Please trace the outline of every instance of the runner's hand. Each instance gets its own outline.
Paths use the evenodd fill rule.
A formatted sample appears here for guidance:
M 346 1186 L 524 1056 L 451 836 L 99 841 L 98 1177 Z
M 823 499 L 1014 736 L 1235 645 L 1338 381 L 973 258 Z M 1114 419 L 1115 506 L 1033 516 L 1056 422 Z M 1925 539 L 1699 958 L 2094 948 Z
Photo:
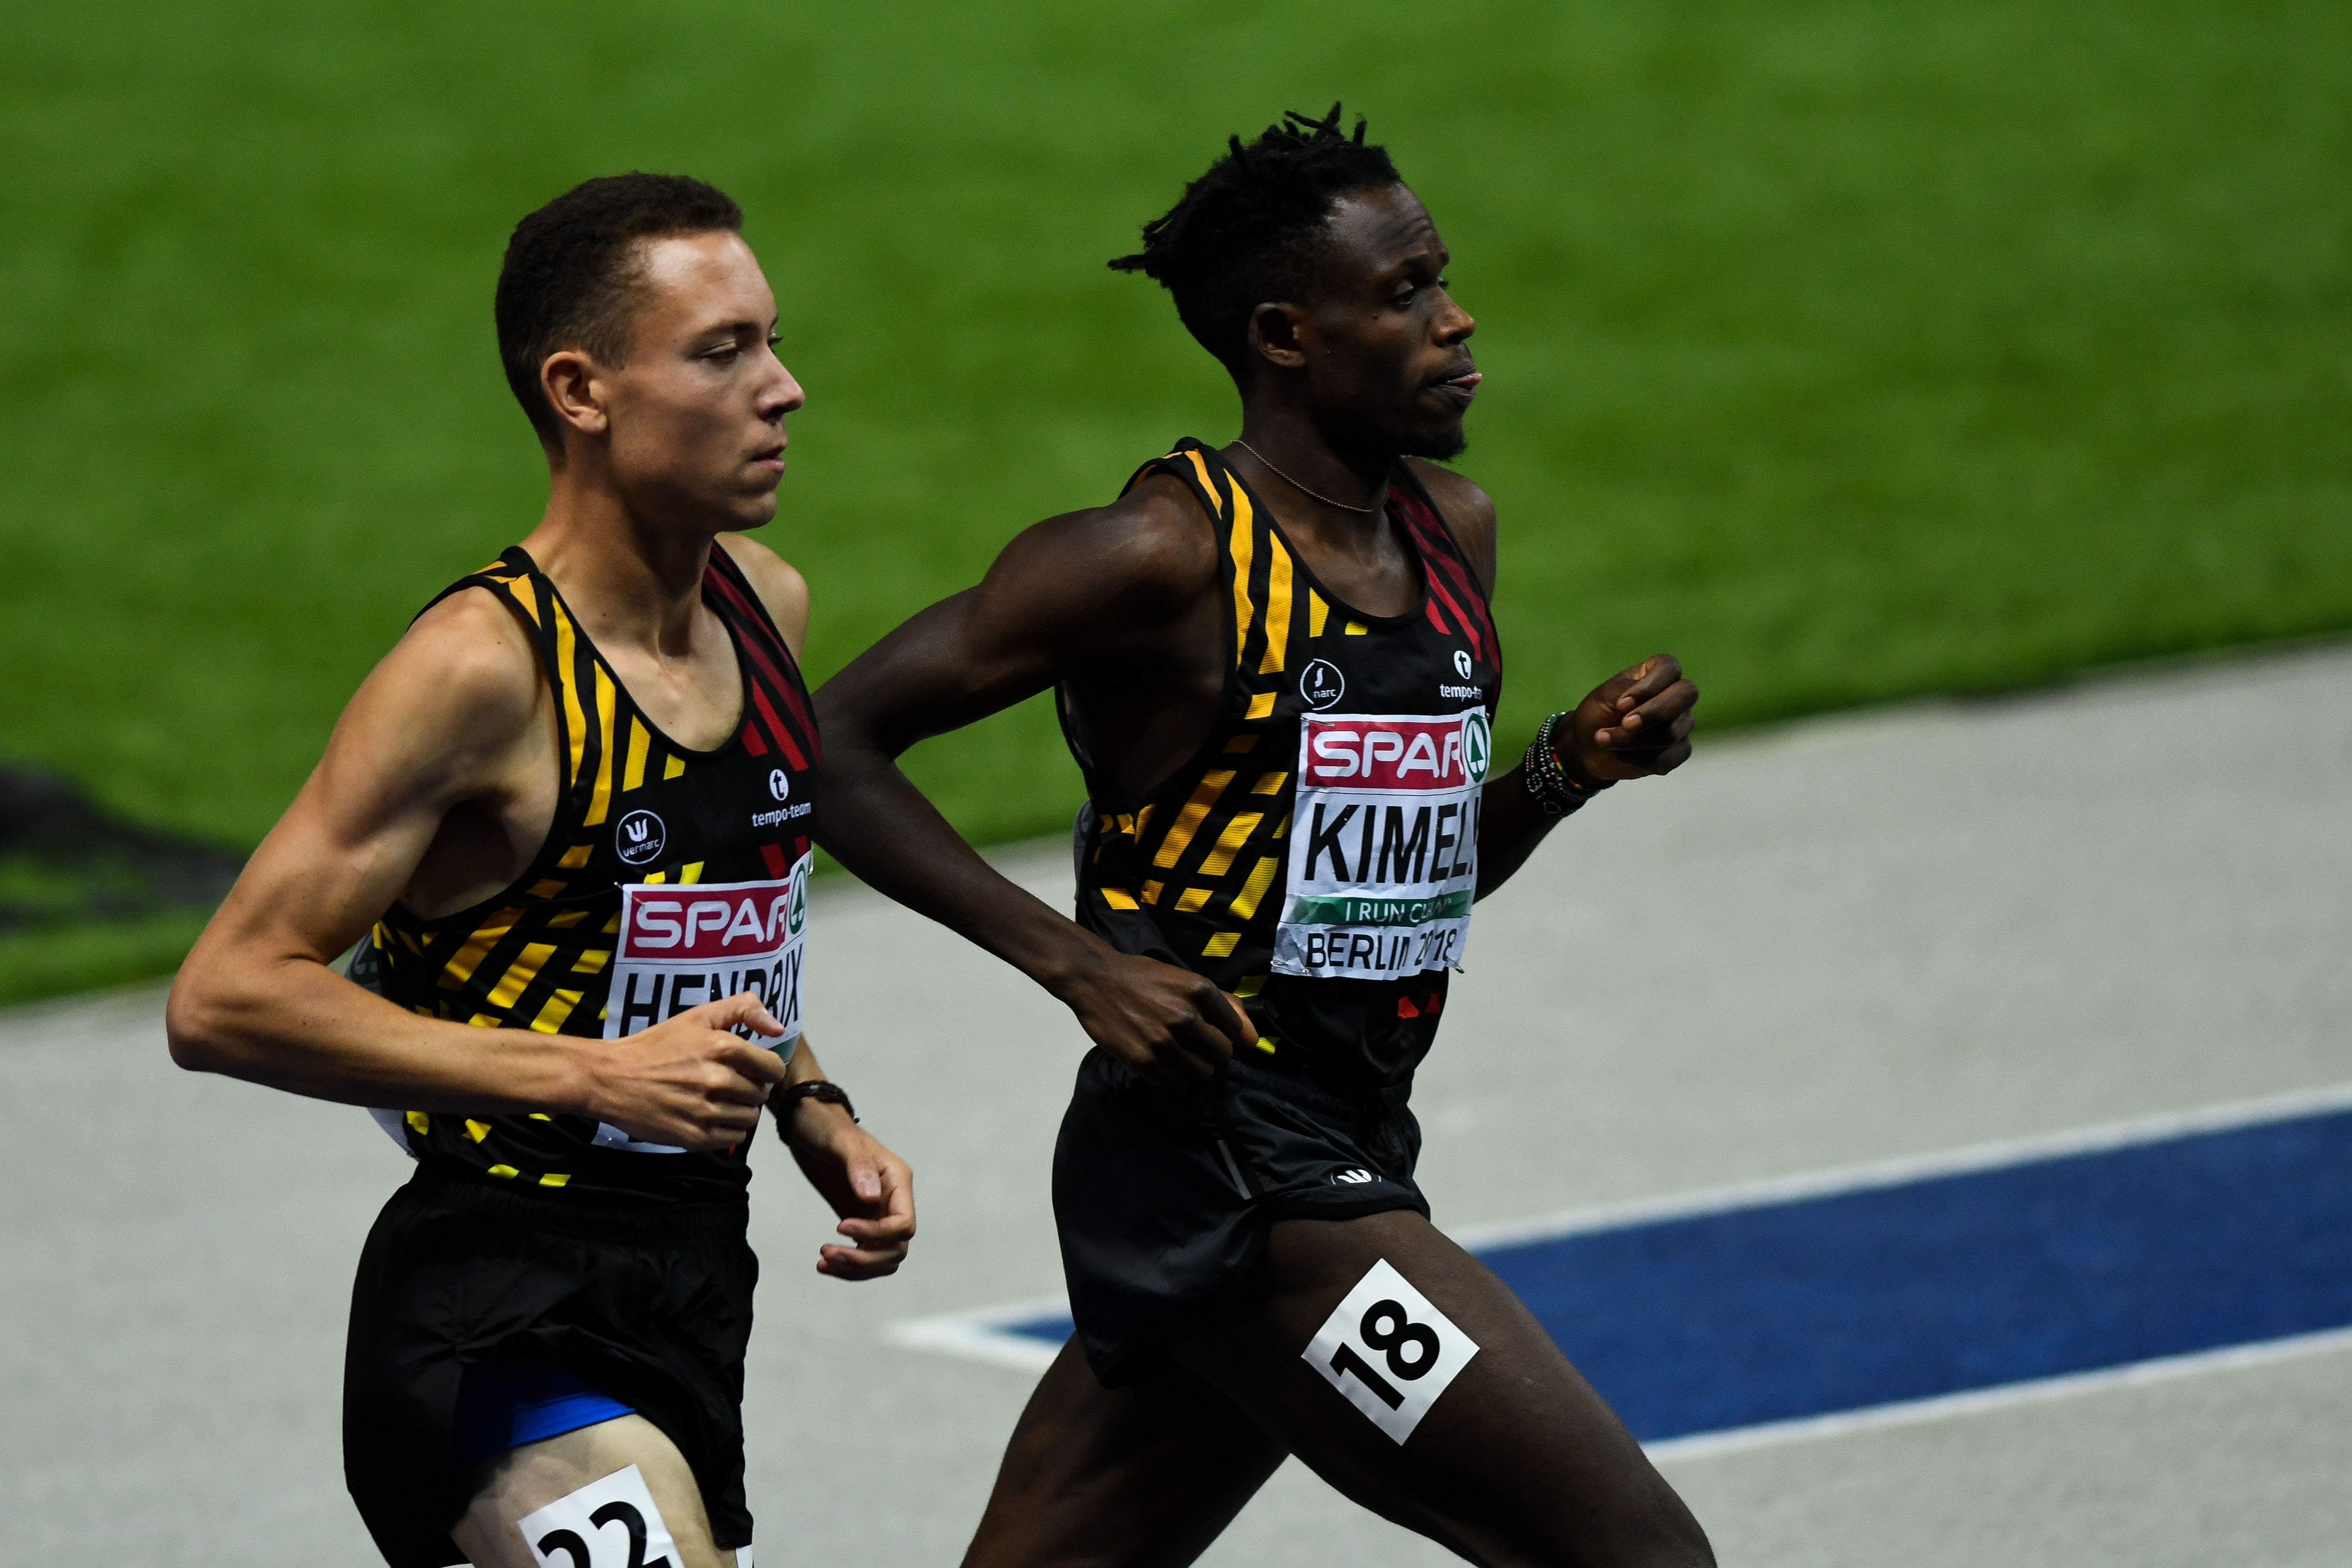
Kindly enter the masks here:
M 870 1279 L 894 1273 L 904 1260 L 916 1228 L 910 1171 L 906 1163 L 857 1125 L 842 1106 L 804 1099 L 785 1114 L 785 1140 L 806 1179 L 840 1217 L 839 1233 L 849 1239 L 851 1245 L 827 1244 L 819 1249 L 818 1271 L 845 1280 Z
M 741 1024 L 762 1035 L 780 1036 L 784 1031 L 755 996 L 748 992 L 688 1009 L 638 1033 L 598 1045 L 593 1055 L 589 1112 L 642 1141 L 700 1150 L 721 1150 L 742 1142 L 755 1129 L 772 1087 L 784 1076 L 788 1065 L 776 1052 L 728 1032 Z
M 1627 670 L 1595 688 L 1575 709 L 1569 727 L 1573 735 L 1555 737 L 1562 763 L 1586 780 L 1603 783 L 1670 772 L 1688 758 L 1698 688 L 1685 677 L 1677 659 L 1662 653 Z
M 1255 1042 L 1258 1035 L 1239 1001 L 1197 974 L 1155 959 L 1116 952 L 1106 955 L 1061 991 L 1088 1035 L 1140 1075 L 1171 1088 L 1196 1089 L 1209 1080 L 1237 1048 Z

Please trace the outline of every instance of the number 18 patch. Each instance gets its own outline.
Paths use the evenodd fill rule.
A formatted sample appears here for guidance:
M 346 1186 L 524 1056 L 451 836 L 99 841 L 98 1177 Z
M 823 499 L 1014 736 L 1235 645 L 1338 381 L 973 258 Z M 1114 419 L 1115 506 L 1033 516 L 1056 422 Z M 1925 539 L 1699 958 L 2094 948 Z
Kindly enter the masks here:
M 1384 1260 L 1377 1261 L 1328 1317 L 1304 1353 L 1304 1359 L 1396 1443 L 1402 1445 L 1430 1408 L 1480 1348 Z

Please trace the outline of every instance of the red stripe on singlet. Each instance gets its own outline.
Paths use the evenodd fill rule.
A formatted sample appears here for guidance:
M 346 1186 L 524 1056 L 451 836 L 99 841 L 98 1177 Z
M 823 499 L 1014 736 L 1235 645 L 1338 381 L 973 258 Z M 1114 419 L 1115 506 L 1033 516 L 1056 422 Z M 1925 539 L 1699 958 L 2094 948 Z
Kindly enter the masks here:
M 1482 658 L 1488 657 L 1492 638 L 1492 622 L 1484 612 L 1483 599 L 1473 591 L 1468 574 L 1450 550 L 1450 538 L 1435 517 L 1412 498 L 1407 497 L 1407 510 L 1423 539 L 1424 559 L 1434 565 L 1430 576 L 1431 586 L 1463 627 L 1463 634 L 1472 642 L 1474 652 Z M 1465 601 L 1480 612 L 1475 618 L 1463 608 Z M 1450 580 L 1453 591 L 1447 591 L 1446 584 Z
M 806 754 L 815 748 L 810 740 L 815 729 L 793 682 L 788 679 L 757 637 L 746 635 L 740 643 L 751 659 L 757 674 L 765 676 L 765 685 L 773 690 L 798 723 L 798 734 L 782 723 L 762 692 L 761 680 L 751 682 L 756 706 L 777 747 L 796 768 L 807 767 Z M 767 625 L 763 613 L 748 598 L 744 591 L 713 565 L 707 580 L 741 614 L 754 632 Z
M 1476 623 L 1464 612 L 1453 594 L 1448 592 L 1444 580 L 1446 573 L 1441 568 L 1430 570 L 1428 580 L 1433 594 L 1432 604 L 1433 613 L 1437 602 L 1442 601 L 1461 624 L 1463 635 L 1471 643 L 1473 653 L 1483 659 L 1487 657 L 1487 645 Z
M 780 844 L 764 842 L 759 845 L 759 849 L 772 877 L 782 879 L 789 875 L 790 864 Z
M 770 732 L 787 760 L 796 769 L 805 769 L 810 764 L 775 714 L 761 685 L 755 681 L 751 687 L 754 702 Z

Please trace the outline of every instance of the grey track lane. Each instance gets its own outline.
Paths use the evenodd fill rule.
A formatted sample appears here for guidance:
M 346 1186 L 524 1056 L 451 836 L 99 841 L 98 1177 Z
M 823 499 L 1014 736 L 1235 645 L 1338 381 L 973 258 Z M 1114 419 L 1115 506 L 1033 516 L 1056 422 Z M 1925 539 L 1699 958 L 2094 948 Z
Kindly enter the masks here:
M 1423 1171 L 1441 1223 L 1466 1227 L 2352 1081 L 2352 652 L 2339 647 L 2145 672 L 1998 704 L 1928 706 L 1800 726 L 1711 747 L 1674 779 L 1619 790 L 1574 821 L 1479 916 L 1453 1015 L 1416 1097 L 1429 1135 Z M 0 1563 L 313 1564 L 373 1561 L 340 1487 L 337 1396 L 345 1292 L 364 1228 L 407 1163 L 360 1113 L 176 1072 L 163 1053 L 159 991 L 139 991 L 0 1017 Z M 917 1164 L 923 1224 L 914 1262 L 895 1281 L 850 1288 L 810 1271 L 826 1220 L 772 1141 L 758 1149 L 753 1228 L 767 1270 L 751 1369 L 751 1489 L 764 1563 L 951 1563 L 1029 1384 L 1025 1375 L 883 1343 L 890 1320 L 1053 1294 L 1059 1272 L 1045 1197 L 1050 1145 L 1081 1038 L 1056 1005 L 952 936 L 846 886 L 821 896 L 812 942 L 812 1035 L 873 1126 Z M 2352 1561 L 2352 1354 L 2338 1354 L 1668 1464 L 1730 1564 L 2310 1564 Z M 1289 1466 L 1207 1559 L 1217 1565 L 1442 1563 L 1443 1553 L 1344 1505 Z M 1049 846 L 1003 862 L 1054 900 L 1067 896 L 1066 862 Z

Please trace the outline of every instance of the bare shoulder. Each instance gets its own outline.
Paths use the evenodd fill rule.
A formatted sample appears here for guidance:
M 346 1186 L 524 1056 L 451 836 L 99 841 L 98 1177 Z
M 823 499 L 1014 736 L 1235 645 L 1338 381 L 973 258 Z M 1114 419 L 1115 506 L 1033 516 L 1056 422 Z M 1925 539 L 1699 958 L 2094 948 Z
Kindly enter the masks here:
M 1013 539 L 992 568 L 982 590 L 1015 587 L 1121 614 L 1158 609 L 1175 613 L 1217 586 L 1219 555 L 1211 522 L 1188 487 L 1171 476 L 1154 474 L 1111 505 L 1068 513 L 1038 523 Z
M 1409 457 L 1408 463 L 1478 570 L 1484 587 L 1490 594 L 1495 587 L 1496 510 L 1492 498 L 1477 483 L 1452 469 L 1423 459 Z
M 802 655 L 810 611 L 810 592 L 804 577 L 772 549 L 744 534 L 722 534 L 717 541 L 749 580 L 796 660 Z
M 352 764 L 415 784 L 438 779 L 461 791 L 503 768 L 514 751 L 540 738 L 545 688 L 536 649 L 514 613 L 487 591 L 468 591 L 451 595 L 424 613 L 363 682 L 337 727 L 328 758 L 331 768 Z

